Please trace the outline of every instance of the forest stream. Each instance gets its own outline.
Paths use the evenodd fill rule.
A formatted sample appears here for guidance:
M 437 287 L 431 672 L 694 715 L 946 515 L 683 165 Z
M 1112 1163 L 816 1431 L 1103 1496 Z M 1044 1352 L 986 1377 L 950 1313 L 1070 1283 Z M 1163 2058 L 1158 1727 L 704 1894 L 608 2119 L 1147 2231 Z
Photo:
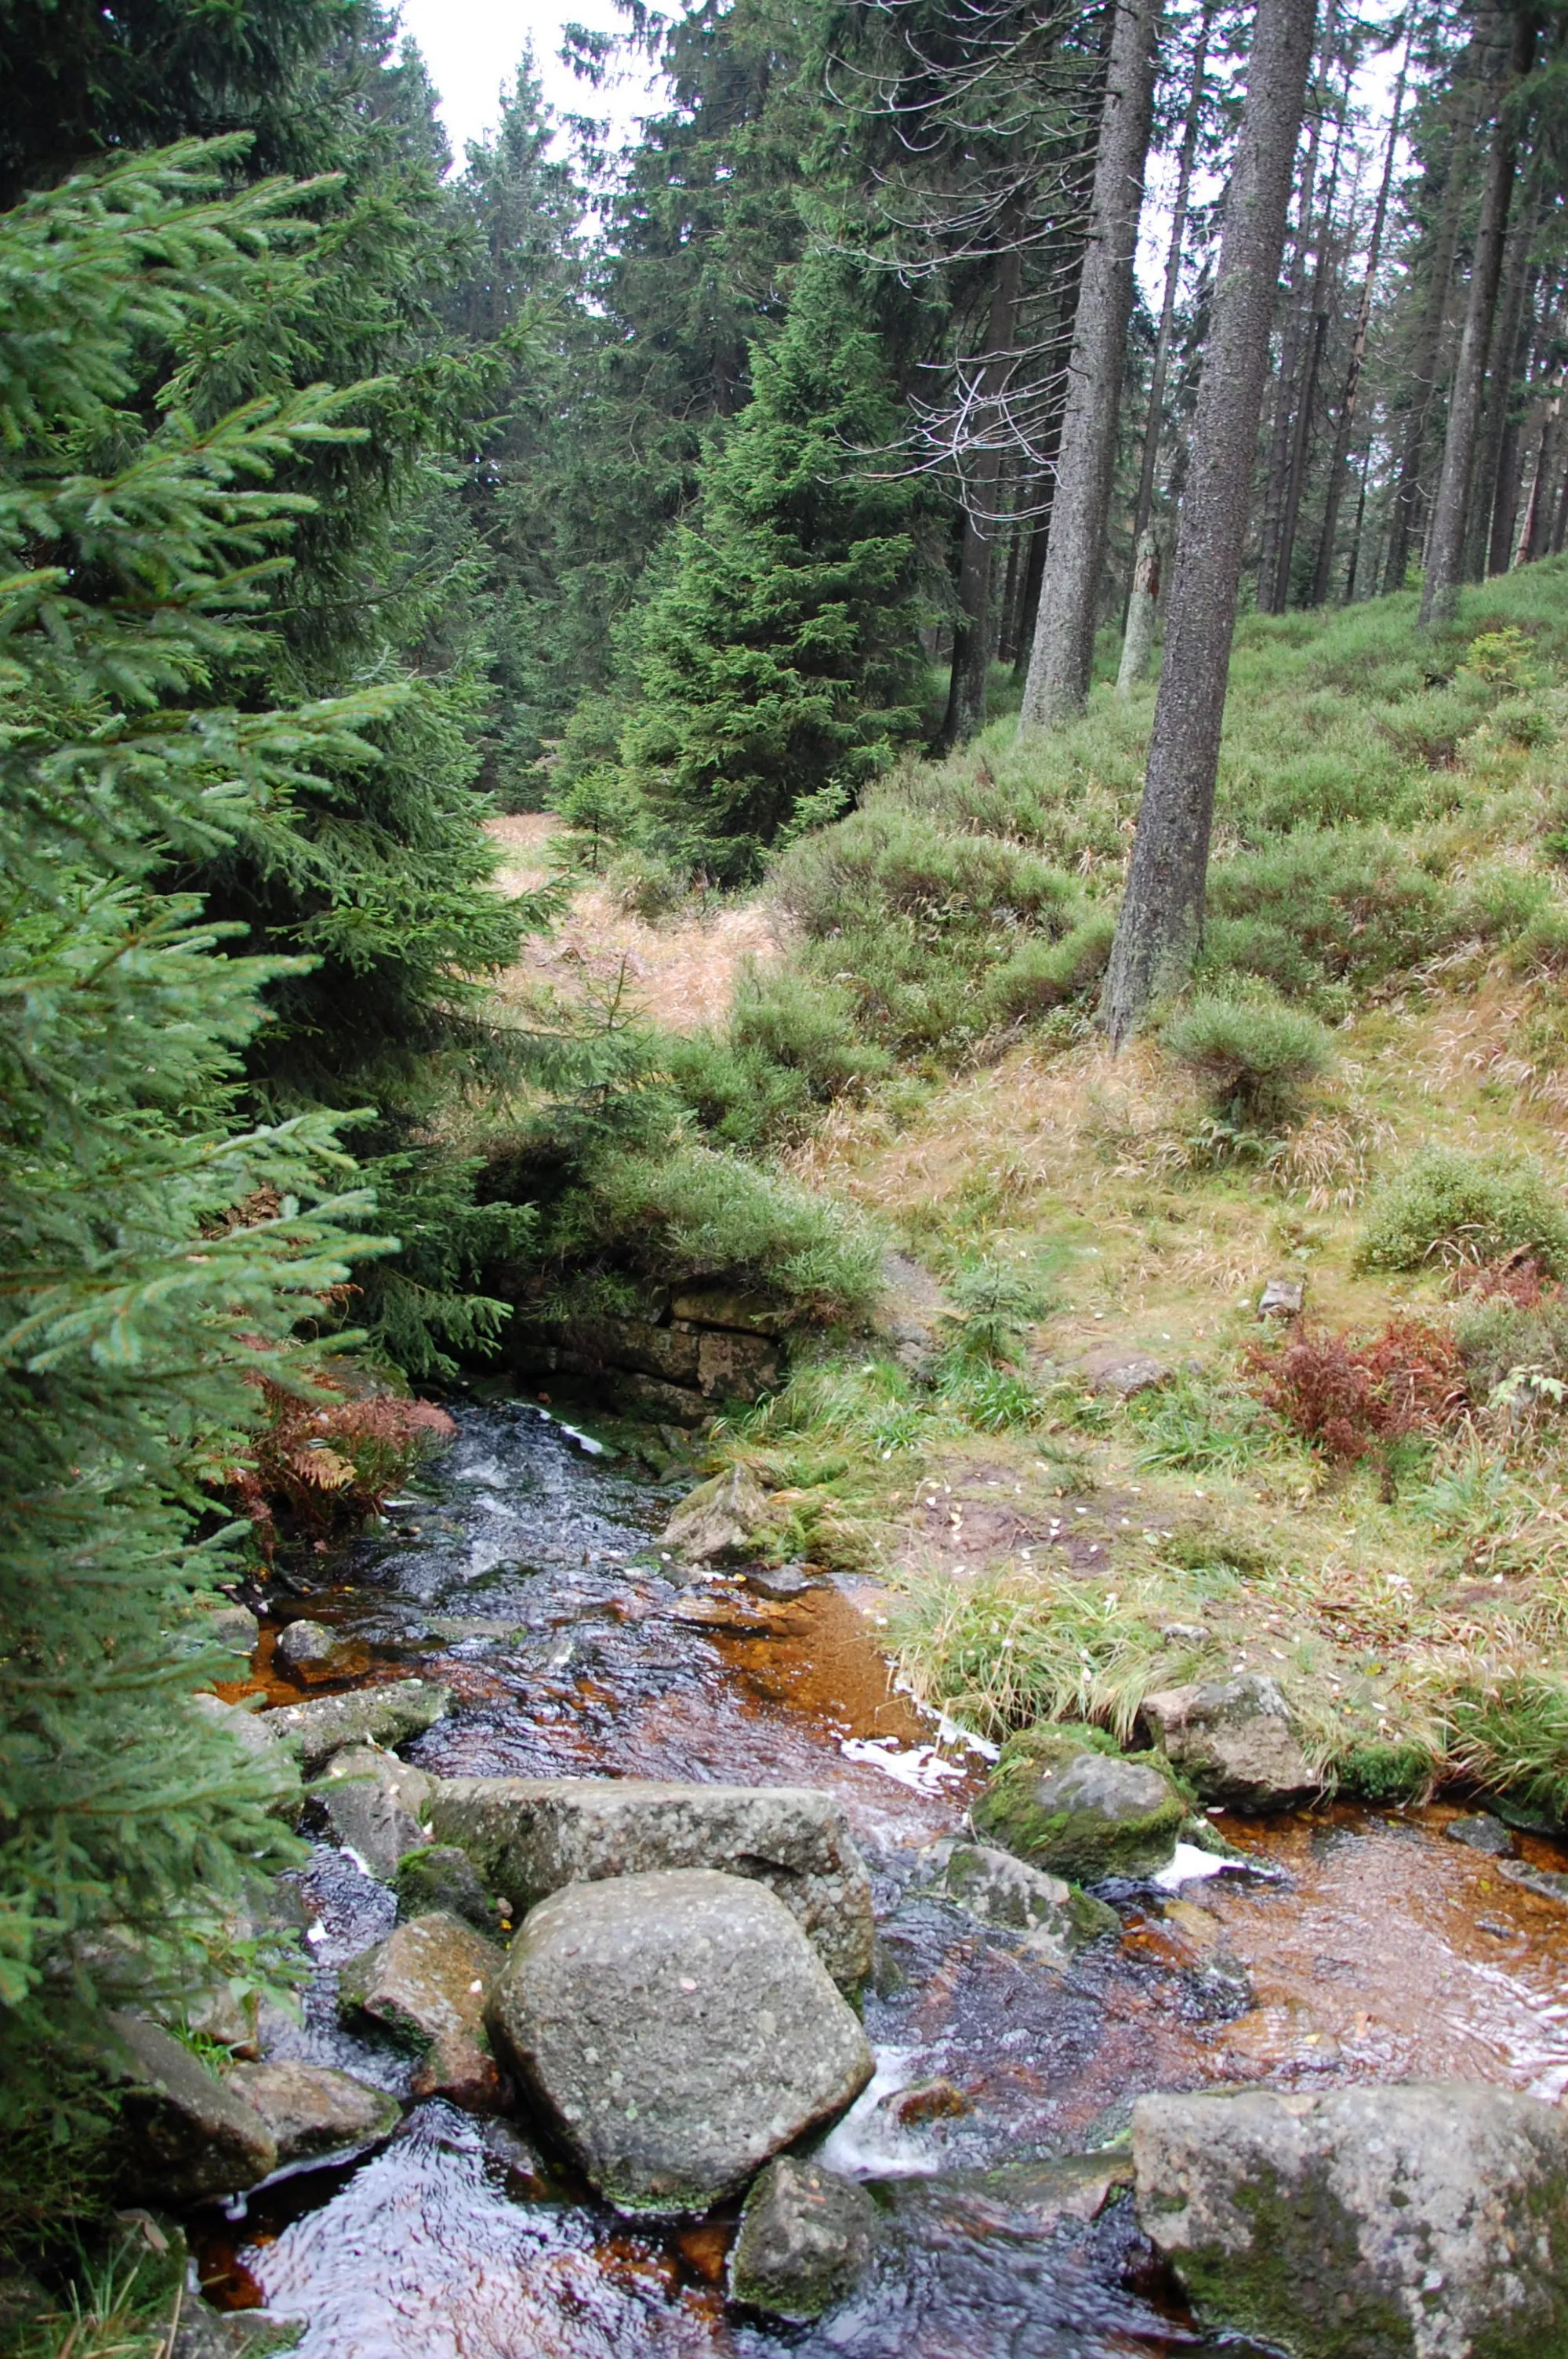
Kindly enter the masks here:
M 516 2122 L 472 2117 L 438 2100 L 415 2105 L 389 2144 L 354 2165 L 282 2179 L 211 2219 L 200 2259 L 213 2299 L 305 2321 L 303 2359 L 630 2359 L 630 2354 L 840 2354 L 872 2359 L 1094 2359 L 1094 2354 L 1209 2350 L 1139 2240 L 1129 2202 L 1101 2203 L 1133 2097 L 1152 2088 L 1439 2077 L 1495 2081 L 1554 2100 L 1568 2087 L 1568 1907 L 1500 1878 L 1495 1862 L 1444 1837 L 1454 1807 L 1382 1813 L 1336 1804 L 1267 1821 L 1222 1821 L 1250 1863 L 1179 1885 L 1114 1888 L 1123 1936 L 1092 1945 L 1065 1975 L 919 1886 L 921 1849 L 959 1827 L 986 1762 L 895 1692 L 878 1645 L 877 1601 L 821 1581 L 790 1597 L 765 1575 L 678 1583 L 654 1539 L 676 1495 L 539 1405 L 457 1405 L 458 1440 L 380 1535 L 323 1562 L 321 1587 L 280 1591 L 256 1660 L 256 1680 L 277 1703 L 303 1693 L 273 1663 L 281 1621 L 305 1613 L 351 1636 L 359 1681 L 416 1670 L 453 1690 L 454 1708 L 407 1751 L 438 1775 L 609 1776 L 822 1787 L 841 1799 L 873 1873 L 880 1943 L 864 2018 L 878 2058 L 877 2079 L 827 2137 L 825 2159 L 871 2185 L 890 2229 L 863 2291 L 816 2328 L 765 2328 L 726 2305 L 721 2277 L 733 2212 L 692 2224 L 628 2223 L 603 2206 Z M 395 1901 L 349 1854 L 319 1843 L 298 1878 L 315 1971 L 298 2023 L 274 2012 L 264 2027 L 267 2053 L 335 2063 L 406 2095 L 409 2060 L 337 2021 L 336 1969 L 392 1927 Z M 1545 1840 L 1521 1838 L 1536 1867 L 1568 1865 Z

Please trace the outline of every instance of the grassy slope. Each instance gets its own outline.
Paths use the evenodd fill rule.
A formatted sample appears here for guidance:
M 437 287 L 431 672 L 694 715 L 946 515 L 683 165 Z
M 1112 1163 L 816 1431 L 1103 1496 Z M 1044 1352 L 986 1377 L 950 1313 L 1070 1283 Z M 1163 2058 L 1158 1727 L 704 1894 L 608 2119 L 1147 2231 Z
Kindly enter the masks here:
M 905 1666 L 918 1686 L 990 1734 L 1044 1712 L 1087 1712 L 1124 1731 L 1149 1687 L 1243 1665 L 1277 1674 L 1304 1712 L 1326 1767 L 1366 1791 L 1402 1791 L 1455 1767 L 1568 1799 L 1568 1468 L 1559 1412 L 1485 1410 L 1435 1446 L 1402 1452 L 1393 1497 L 1379 1468 L 1334 1469 L 1264 1416 L 1242 1378 L 1264 1277 L 1304 1275 L 1316 1320 L 1367 1333 L 1411 1307 L 1446 1326 L 1456 1310 L 1440 1266 L 1390 1278 L 1352 1266 L 1368 1194 L 1426 1140 L 1532 1155 L 1560 1185 L 1568 1173 L 1568 1021 L 1558 866 L 1568 570 L 1553 563 L 1470 593 L 1451 639 L 1435 652 L 1417 636 L 1411 596 L 1331 616 L 1249 621 L 1238 638 L 1220 791 L 1209 963 L 1221 983 L 1263 977 L 1335 1025 L 1338 1066 L 1276 1138 L 1235 1142 L 1152 1042 L 1111 1060 L 1088 1027 L 1092 991 L 1048 974 L 1032 1012 L 1012 1007 L 1032 951 L 1113 906 L 1139 788 L 1152 695 L 1123 707 L 1102 690 L 1076 730 L 1019 746 L 1003 723 L 962 757 L 891 781 L 871 810 L 789 855 L 781 889 L 805 927 L 796 968 L 857 995 L 859 1026 L 898 1051 L 902 1077 L 834 1111 L 788 1158 L 797 1174 L 873 1212 L 970 1307 L 932 1392 L 863 1354 L 809 1372 L 729 1440 L 777 1487 L 786 1544 L 877 1571 L 888 1583 Z M 1101 1342 L 1146 1348 L 1178 1372 L 1161 1395 L 1107 1408 L 1074 1375 L 1082 1354 Z M 1063 889 L 964 883 L 976 849 L 1057 871 Z

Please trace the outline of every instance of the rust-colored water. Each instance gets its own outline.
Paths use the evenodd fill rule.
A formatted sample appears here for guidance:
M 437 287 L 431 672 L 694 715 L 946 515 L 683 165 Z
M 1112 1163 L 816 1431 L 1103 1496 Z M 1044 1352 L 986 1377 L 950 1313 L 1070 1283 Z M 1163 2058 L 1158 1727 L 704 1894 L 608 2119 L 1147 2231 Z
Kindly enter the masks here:
M 1125 1931 L 1063 1974 L 923 1891 L 917 1858 L 934 1837 L 958 1828 L 983 1767 L 972 1754 L 934 1754 L 931 1728 L 892 1687 L 871 1622 L 830 1584 L 781 1604 L 732 1582 L 673 1586 L 651 1540 L 670 1504 L 623 1464 L 592 1457 L 533 1406 L 464 1410 L 459 1440 L 404 1536 L 362 1548 L 320 1595 L 287 1602 L 345 1629 L 373 1677 L 418 1668 L 449 1682 L 459 1703 L 413 1750 L 437 1773 L 619 1774 L 826 1786 L 841 1797 L 873 1867 L 881 1940 L 865 2018 L 881 2065 L 876 2083 L 830 2138 L 827 2158 L 867 2180 L 887 2215 L 881 2258 L 867 2292 L 819 2330 L 768 2330 L 727 2308 L 721 2286 L 730 2219 L 629 2231 L 512 2127 L 481 2125 L 440 2104 L 416 2107 L 391 2145 L 357 2168 L 267 2190 L 205 2247 L 216 2298 L 305 2320 L 303 2359 L 754 2359 L 784 2347 L 827 2359 L 1099 2359 L 1099 2354 L 1204 2348 L 1141 2263 L 1125 2205 L 1063 2204 L 1055 2180 L 1018 2174 L 1019 2161 L 1106 2147 L 1143 2089 L 1244 2081 L 1454 2075 L 1498 2080 L 1555 2098 L 1568 2083 L 1568 1910 L 1527 1892 L 1443 1833 L 1452 1810 L 1383 1815 L 1336 1808 L 1226 1830 L 1271 1875 L 1225 1875 L 1162 1897 L 1144 1887 L 1119 1896 Z M 270 2027 L 276 2048 L 341 2062 L 401 2091 L 407 2063 L 341 2030 L 332 2006 L 336 1966 L 391 1924 L 390 1899 L 341 1854 L 320 1849 L 304 1883 L 319 1973 L 301 2025 Z M 301 1692 L 263 1653 L 257 1677 L 271 1701 Z

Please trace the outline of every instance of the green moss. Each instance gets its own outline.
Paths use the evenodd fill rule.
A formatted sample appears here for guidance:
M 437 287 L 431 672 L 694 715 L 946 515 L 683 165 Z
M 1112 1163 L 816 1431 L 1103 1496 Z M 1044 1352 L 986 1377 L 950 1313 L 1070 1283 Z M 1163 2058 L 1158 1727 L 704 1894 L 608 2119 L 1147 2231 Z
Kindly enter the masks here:
M 1012 1740 L 1003 1750 L 997 1770 L 972 1811 L 977 1832 L 1038 1866 L 1079 1883 L 1149 1873 L 1168 1862 L 1188 1807 L 1162 1758 L 1148 1754 L 1122 1757 L 1102 1732 L 1084 1726 L 1035 1728 Z M 1108 1758 L 1145 1772 L 1141 1791 L 1121 1798 L 1097 1794 L 1076 1767 L 1088 1756 Z
M 1374 1802 L 1390 1803 L 1411 1800 L 1422 1795 L 1432 1784 L 1435 1766 L 1430 1749 L 1415 1741 L 1389 1742 L 1367 1741 L 1354 1745 L 1334 1765 L 1338 1789 Z
M 1365 2279 L 1357 2223 L 1318 2173 L 1285 2188 L 1273 2171 L 1263 2171 L 1255 2184 L 1236 2189 L 1231 2200 L 1253 2223 L 1249 2251 L 1198 2247 L 1175 2256 L 1178 2275 L 1200 2319 L 1247 2333 L 1288 2351 L 1293 2359 L 1414 2359 L 1416 2345 L 1411 2322 L 1398 2300 Z

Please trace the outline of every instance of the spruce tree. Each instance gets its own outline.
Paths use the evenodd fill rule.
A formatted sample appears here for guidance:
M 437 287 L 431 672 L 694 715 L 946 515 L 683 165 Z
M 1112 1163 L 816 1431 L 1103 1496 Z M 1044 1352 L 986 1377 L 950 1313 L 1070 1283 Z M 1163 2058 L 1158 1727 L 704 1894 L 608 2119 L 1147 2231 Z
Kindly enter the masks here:
M 216 1668 L 193 1606 L 233 1561 L 211 1495 L 261 1411 L 260 1379 L 298 1387 L 297 1323 L 348 1277 L 363 1195 L 334 1196 L 352 1167 L 321 1111 L 261 1125 L 236 1119 L 241 1060 L 290 961 L 233 954 L 191 897 L 161 886 L 172 858 L 210 862 L 314 778 L 374 763 L 365 730 L 389 726 L 408 695 L 395 685 L 292 706 L 224 702 L 212 686 L 264 652 L 259 626 L 309 502 L 268 479 L 349 432 L 346 398 L 320 386 L 200 419 L 179 397 L 178 351 L 311 268 L 309 224 L 286 217 L 286 188 L 213 195 L 234 148 L 183 148 L 75 179 L 0 218 L 0 586 L 6 728 L 0 737 L 0 2082 L 12 2115 L 48 2096 L 27 2062 L 70 2016 L 116 1995 L 116 1977 L 180 1984 L 203 1960 L 246 1873 L 280 1851 L 266 1778 L 190 1699 Z M 157 356 L 162 399 L 140 404 Z
M 865 454 L 889 444 L 897 429 L 893 402 L 854 269 L 838 256 L 817 255 L 804 265 L 784 332 L 773 346 L 752 352 L 755 395 L 704 472 L 700 525 L 681 529 L 673 570 L 643 619 L 637 663 L 643 700 L 624 734 L 622 759 L 690 859 L 727 883 L 754 875 L 763 851 L 795 830 L 844 810 L 917 727 L 918 650 L 914 597 L 914 494 L 907 481 L 877 476 Z

